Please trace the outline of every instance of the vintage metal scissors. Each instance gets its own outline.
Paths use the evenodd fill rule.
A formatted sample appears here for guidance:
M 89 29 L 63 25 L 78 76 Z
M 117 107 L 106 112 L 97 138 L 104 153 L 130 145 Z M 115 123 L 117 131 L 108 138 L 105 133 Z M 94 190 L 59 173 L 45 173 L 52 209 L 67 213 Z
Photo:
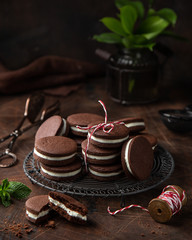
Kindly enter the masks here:
M 36 93 L 32 95 L 26 100 L 24 115 L 23 116 L 23 117 L 16 128 L 8 135 L 0 139 L 0 144 L 7 140 L 7 139 L 11 138 L 11 140 L 8 144 L 4 151 L 0 154 L 0 161 L 7 157 L 12 158 L 11 162 L 7 164 L 0 164 L 0 167 L 3 168 L 10 167 L 14 165 L 17 161 L 17 156 L 12 151 L 13 146 L 18 137 L 22 135 L 25 132 L 35 126 L 39 125 L 45 120 L 49 117 L 59 112 L 60 108 L 60 103 L 58 100 L 54 103 L 46 108 L 42 110 L 41 115 L 39 120 L 35 120 L 37 116 L 40 112 L 43 106 L 44 102 L 44 95 L 41 93 Z M 31 124 L 32 125 L 26 126 L 28 127 L 22 128 L 22 127 L 26 119 L 28 119 Z

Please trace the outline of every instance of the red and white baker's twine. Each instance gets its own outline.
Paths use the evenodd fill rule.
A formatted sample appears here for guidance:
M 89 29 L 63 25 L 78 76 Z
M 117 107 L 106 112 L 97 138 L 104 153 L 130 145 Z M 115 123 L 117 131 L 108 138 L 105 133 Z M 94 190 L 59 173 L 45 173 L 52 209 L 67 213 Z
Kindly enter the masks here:
M 85 150 L 85 154 L 84 159 L 86 171 L 87 171 L 87 152 L 92 135 L 98 130 L 101 129 L 106 133 L 110 133 L 114 128 L 114 124 L 124 124 L 124 122 L 119 121 L 115 121 L 107 123 L 107 111 L 104 103 L 101 100 L 97 101 L 101 104 L 105 113 L 105 122 L 103 123 L 99 123 L 99 124 L 88 127 L 75 126 L 79 129 L 88 130 L 93 129 L 93 130 L 89 135 L 87 143 Z
M 171 185 L 167 185 L 163 190 L 160 196 L 158 196 L 158 198 L 163 200 L 166 201 L 170 208 L 171 208 L 172 214 L 173 215 L 180 211 L 180 210 L 182 207 L 182 202 L 185 198 L 185 191 L 183 191 L 181 198 L 177 190 Z M 136 207 L 142 209 L 144 211 L 149 212 L 149 210 L 148 209 L 143 207 L 139 205 L 132 204 L 128 206 L 121 209 L 117 210 L 113 212 L 110 211 L 110 207 L 108 206 L 107 210 L 110 215 L 116 215 L 118 213 L 122 212 L 127 209 L 129 209 L 133 207 Z M 169 188 L 171 188 L 175 191 L 167 191 L 165 190 Z

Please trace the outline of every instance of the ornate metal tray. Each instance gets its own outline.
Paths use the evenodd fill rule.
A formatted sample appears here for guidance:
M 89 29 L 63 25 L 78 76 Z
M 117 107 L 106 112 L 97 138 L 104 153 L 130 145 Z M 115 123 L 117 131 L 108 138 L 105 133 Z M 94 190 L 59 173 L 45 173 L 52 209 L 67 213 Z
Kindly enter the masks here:
M 52 191 L 56 191 L 73 195 L 90 196 L 98 196 L 102 197 L 115 196 L 121 196 L 134 194 L 149 190 L 159 185 L 169 177 L 173 171 L 174 167 L 174 161 L 170 153 L 162 147 L 158 145 L 155 150 L 154 157 L 154 164 L 153 169 L 151 175 L 148 179 L 143 181 L 131 180 L 131 181 L 125 177 L 123 177 L 119 180 L 108 182 L 99 182 L 93 179 L 86 175 L 79 179 L 72 182 L 58 182 L 50 180 L 46 178 L 40 174 L 40 167 L 37 161 L 33 157 L 32 151 L 26 157 L 23 164 L 24 171 L 27 176 L 32 182 L 37 184 Z

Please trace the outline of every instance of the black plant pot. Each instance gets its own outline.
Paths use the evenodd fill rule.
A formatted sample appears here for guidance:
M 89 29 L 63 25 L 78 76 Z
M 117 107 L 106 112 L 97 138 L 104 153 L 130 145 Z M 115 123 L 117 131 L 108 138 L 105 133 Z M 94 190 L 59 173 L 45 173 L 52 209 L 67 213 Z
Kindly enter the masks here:
M 159 65 L 157 55 L 153 52 L 147 49 L 132 49 L 134 50 L 121 49 L 116 55 L 112 55 L 109 59 L 107 63 L 107 90 L 112 99 L 123 104 L 128 104 L 145 103 L 153 101 L 158 98 L 158 87 Z

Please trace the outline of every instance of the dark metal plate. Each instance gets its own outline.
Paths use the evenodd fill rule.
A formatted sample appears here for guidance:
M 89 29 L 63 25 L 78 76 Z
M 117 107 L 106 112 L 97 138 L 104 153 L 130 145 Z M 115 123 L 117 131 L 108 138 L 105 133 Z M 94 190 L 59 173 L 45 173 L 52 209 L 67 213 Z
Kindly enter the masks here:
M 58 182 L 50 180 L 46 178 L 40 174 L 40 168 L 38 163 L 33 157 L 32 152 L 29 153 L 25 159 L 23 165 L 24 171 L 27 176 L 32 182 L 37 184 L 52 191 L 56 191 L 73 195 L 90 196 L 101 196 L 99 197 L 117 196 L 130 195 L 146 191 L 153 188 L 157 186 L 166 180 L 170 176 L 173 171 L 174 167 L 174 161 L 170 153 L 160 146 L 158 145 L 155 150 L 154 157 L 154 166 L 150 177 L 143 181 L 133 180 L 131 181 L 125 177 L 123 177 L 119 180 L 108 182 L 99 182 L 91 178 L 87 175 L 79 179 L 72 182 Z

